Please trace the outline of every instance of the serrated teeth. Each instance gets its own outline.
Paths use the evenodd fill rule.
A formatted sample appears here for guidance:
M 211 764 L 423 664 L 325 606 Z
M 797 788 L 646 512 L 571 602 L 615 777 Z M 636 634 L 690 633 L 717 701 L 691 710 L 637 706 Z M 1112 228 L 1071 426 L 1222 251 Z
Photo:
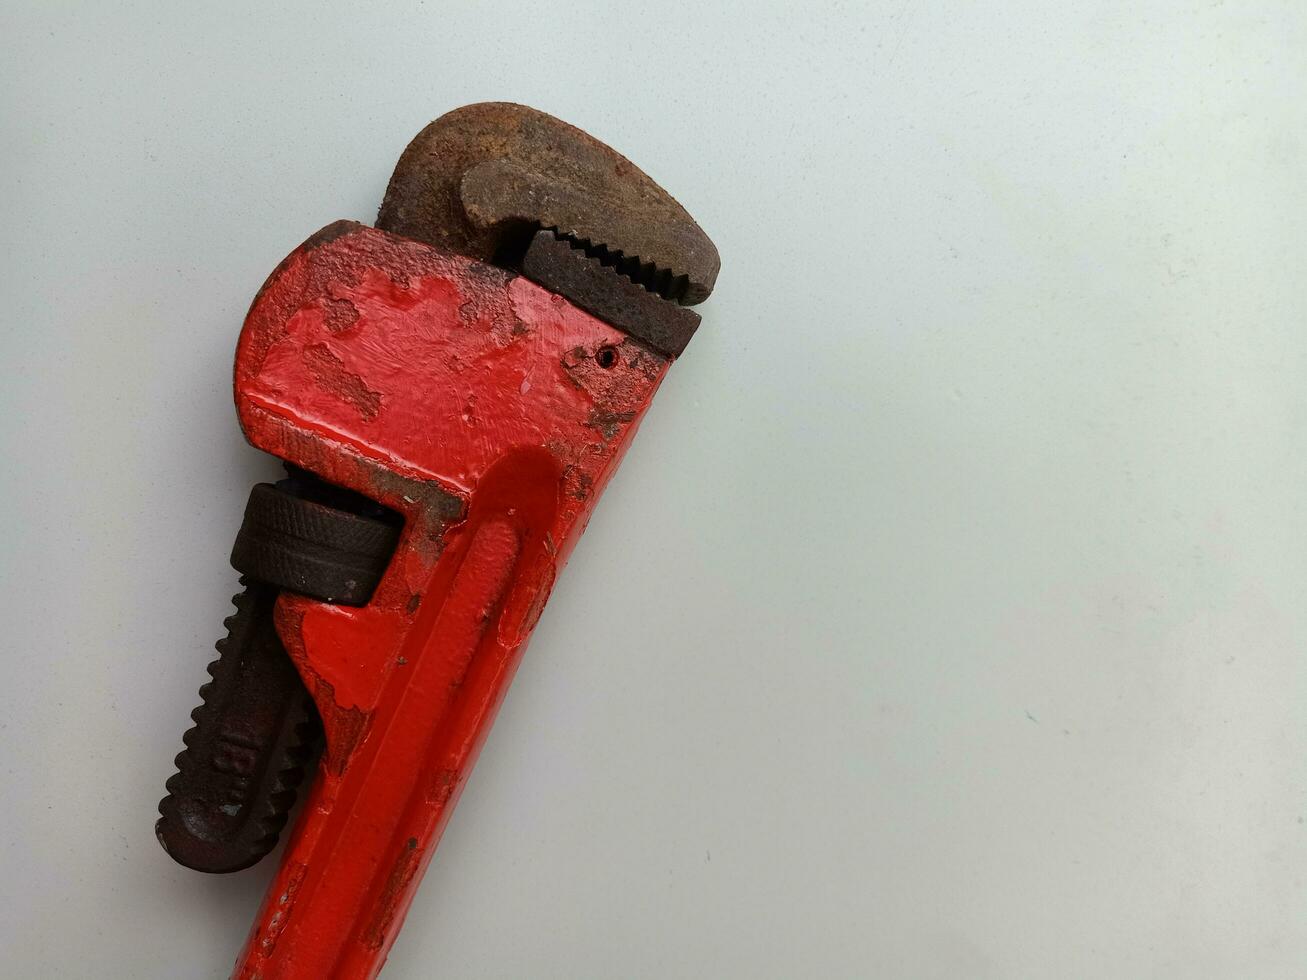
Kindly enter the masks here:
M 660 268 L 655 263 L 642 261 L 639 256 L 626 256 L 621 249 L 612 249 L 602 243 L 597 243 L 588 238 L 575 235 L 555 227 L 548 229 L 557 239 L 580 251 L 606 268 L 612 269 L 648 291 L 667 301 L 680 304 L 684 299 L 689 283 L 688 275 L 675 275 L 670 269 Z
M 232 845 L 244 848 L 253 859 L 271 850 L 285 825 L 306 771 L 306 765 L 315 753 L 321 727 L 306 691 L 301 701 L 287 702 L 287 709 L 299 713 L 300 720 L 294 722 L 286 742 L 280 745 L 282 769 L 267 774 L 265 788 L 250 798 L 242 820 L 249 820 L 241 834 L 242 843 Z M 196 742 L 204 736 L 205 725 L 214 723 L 208 712 L 223 709 L 211 703 L 211 698 L 222 689 L 224 665 L 229 658 L 244 656 L 244 644 L 250 642 L 256 628 L 249 618 L 257 612 L 256 599 L 248 592 L 241 592 L 231 599 L 236 611 L 223 621 L 228 634 L 214 644 L 219 656 L 208 663 L 206 670 L 210 678 L 199 689 L 200 702 L 190 713 L 192 724 L 182 736 L 183 750 L 174 757 L 175 772 L 164 782 L 167 795 L 158 806 L 161 817 L 169 817 L 164 806 L 175 796 L 182 796 L 190 792 L 187 772 L 198 764 Z M 247 585 L 244 576 L 240 583 Z

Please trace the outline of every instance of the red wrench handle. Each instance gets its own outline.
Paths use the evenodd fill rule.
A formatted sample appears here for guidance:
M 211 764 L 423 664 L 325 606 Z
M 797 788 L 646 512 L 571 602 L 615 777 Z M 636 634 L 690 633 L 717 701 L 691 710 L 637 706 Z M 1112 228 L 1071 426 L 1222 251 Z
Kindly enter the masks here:
M 249 980 L 353 980 L 378 974 L 557 575 L 671 361 L 522 277 L 358 224 L 339 223 L 314 236 L 275 271 L 250 310 L 237 352 L 235 397 L 250 442 L 339 486 L 363 493 L 403 515 L 406 523 L 395 555 L 369 605 L 349 609 L 285 594 L 277 601 L 276 627 L 322 716 L 327 747 L 316 780 L 234 975 Z

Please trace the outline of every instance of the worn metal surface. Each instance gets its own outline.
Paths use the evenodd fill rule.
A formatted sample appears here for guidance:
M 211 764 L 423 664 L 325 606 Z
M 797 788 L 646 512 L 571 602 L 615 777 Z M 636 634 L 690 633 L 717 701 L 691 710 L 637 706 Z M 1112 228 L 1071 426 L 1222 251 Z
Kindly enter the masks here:
M 377 227 L 483 260 L 514 266 L 536 229 L 549 228 L 609 257 L 613 266 L 668 301 L 683 304 L 699 303 L 711 293 L 721 263 L 716 248 L 683 207 L 630 161 L 584 132 L 545 113 L 512 103 L 482 103 L 453 110 L 430 124 L 410 143 L 397 164 L 378 216 Z

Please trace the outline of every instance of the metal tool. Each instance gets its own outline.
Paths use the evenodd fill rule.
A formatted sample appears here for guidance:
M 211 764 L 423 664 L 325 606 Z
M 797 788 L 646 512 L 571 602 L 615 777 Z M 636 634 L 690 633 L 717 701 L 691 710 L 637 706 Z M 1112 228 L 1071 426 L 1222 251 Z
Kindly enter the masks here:
M 489 102 L 452 111 L 424 129 L 401 156 L 374 228 L 341 220 L 310 237 L 273 272 L 254 300 L 237 344 L 235 400 L 246 439 L 287 463 L 287 479 L 253 490 L 231 559 L 245 585 L 210 673 L 161 809 L 156 833 L 166 850 L 184 865 L 216 873 L 248 867 L 273 847 L 320 741 L 323 749 L 307 799 L 233 976 L 250 980 L 354 980 L 378 974 L 554 582 L 659 384 L 700 323 L 688 306 L 708 297 L 720 264 L 714 246 L 683 209 L 632 163 L 579 130 L 527 107 Z

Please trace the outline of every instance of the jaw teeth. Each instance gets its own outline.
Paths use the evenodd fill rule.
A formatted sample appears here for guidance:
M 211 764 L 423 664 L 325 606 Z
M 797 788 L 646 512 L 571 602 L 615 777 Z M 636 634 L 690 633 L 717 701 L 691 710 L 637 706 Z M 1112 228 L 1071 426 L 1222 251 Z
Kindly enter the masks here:
M 689 277 L 684 275 L 674 275 L 670 269 L 660 268 L 652 262 L 642 262 L 638 256 L 627 256 L 620 250 L 612 249 L 601 243 L 596 243 L 587 238 L 581 238 L 551 227 L 554 237 L 581 251 L 604 266 L 613 269 L 650 292 L 665 300 L 681 304 L 689 284 Z

